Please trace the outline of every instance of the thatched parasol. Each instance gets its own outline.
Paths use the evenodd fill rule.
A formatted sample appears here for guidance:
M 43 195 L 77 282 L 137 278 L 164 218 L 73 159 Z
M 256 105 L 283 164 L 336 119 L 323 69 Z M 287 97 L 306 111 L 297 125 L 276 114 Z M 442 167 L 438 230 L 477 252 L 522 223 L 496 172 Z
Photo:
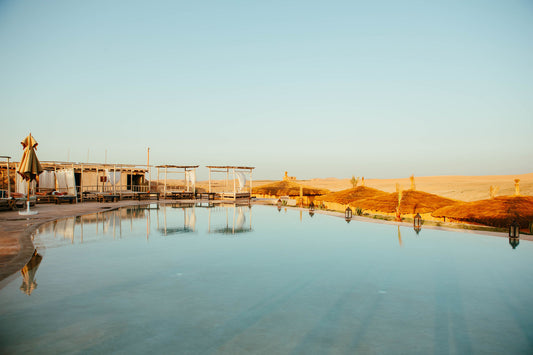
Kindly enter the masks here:
M 432 212 L 440 208 L 461 203 L 461 201 L 457 201 L 433 194 L 421 191 L 411 190 L 402 191 L 402 199 L 400 205 L 400 210 L 402 214 L 406 214 L 427 213 Z
M 310 187 L 302 185 L 292 181 L 280 181 L 268 184 L 253 188 L 253 194 L 267 195 L 274 196 L 300 196 L 300 190 L 303 196 L 313 196 L 324 195 L 330 192 L 329 190 Z
M 356 201 L 369 198 L 374 198 L 391 195 L 383 191 L 368 187 L 360 186 L 359 187 L 347 189 L 345 190 L 329 193 L 325 195 L 318 197 L 316 201 L 332 202 L 342 204 L 347 204 Z
M 35 150 L 38 144 L 34 139 L 30 133 L 21 143 L 24 149 L 23 155 L 18 169 L 17 171 L 19 175 L 21 175 L 22 179 L 28 181 L 27 202 L 27 212 L 20 212 L 20 214 L 35 214 L 38 212 L 30 212 L 29 208 L 30 206 L 29 196 L 30 192 L 30 184 L 32 180 L 38 179 L 38 175 L 44 171 L 37 157 Z
M 531 220 L 533 221 L 533 196 L 500 196 L 492 199 L 461 203 L 441 208 L 432 213 L 433 217 L 441 218 L 445 217 L 459 221 L 480 223 L 485 225 L 504 228 L 509 226 L 512 222 L 516 221 L 520 224 L 521 228 L 526 228 Z

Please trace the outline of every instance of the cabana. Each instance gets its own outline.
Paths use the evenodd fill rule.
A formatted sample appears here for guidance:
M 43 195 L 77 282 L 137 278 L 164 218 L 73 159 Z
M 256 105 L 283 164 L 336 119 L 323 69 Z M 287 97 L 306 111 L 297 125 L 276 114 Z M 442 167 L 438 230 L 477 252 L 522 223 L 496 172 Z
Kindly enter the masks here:
M 233 166 L 206 166 L 209 170 L 209 194 L 215 193 L 213 190 L 211 177 L 213 172 L 218 173 L 225 173 L 226 175 L 225 183 L 223 191 L 216 193 L 217 196 L 222 199 L 231 199 L 235 200 L 239 198 L 246 198 L 250 199 L 252 195 L 252 172 L 255 167 Z M 230 174 L 232 174 L 233 186 L 233 191 L 230 191 L 230 187 L 228 185 Z M 249 184 L 248 189 L 246 189 L 246 173 L 248 176 Z M 239 185 L 237 191 L 237 180 Z
M 192 199 L 195 197 L 196 187 L 196 170 L 200 165 L 188 165 L 184 166 L 172 165 L 160 165 L 156 166 L 157 170 L 157 182 L 159 188 L 159 181 L 160 173 L 164 172 L 164 178 L 163 195 L 165 199 L 169 196 L 174 199 Z M 170 173 L 176 174 L 177 173 L 184 173 L 184 184 L 183 189 L 167 191 L 167 178 Z

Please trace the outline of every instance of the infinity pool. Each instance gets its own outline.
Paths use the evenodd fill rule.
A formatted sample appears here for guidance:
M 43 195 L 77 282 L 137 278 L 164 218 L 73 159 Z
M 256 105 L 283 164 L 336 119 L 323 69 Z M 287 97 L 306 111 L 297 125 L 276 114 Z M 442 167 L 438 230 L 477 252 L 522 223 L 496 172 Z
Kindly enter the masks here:
M 343 219 L 317 214 L 312 217 L 305 211 L 277 209 L 269 206 L 220 206 L 214 207 L 149 205 L 61 220 L 43 226 L 35 235 L 36 255 L 22 272 L 1 284 L 0 295 L 0 349 L 2 353 L 36 352 L 41 353 L 154 353 L 235 354 L 414 353 L 470 353 L 533 353 L 533 243 L 522 240 L 514 250 L 505 238 L 424 229 L 417 235 L 411 228 L 353 221 L 348 225 Z

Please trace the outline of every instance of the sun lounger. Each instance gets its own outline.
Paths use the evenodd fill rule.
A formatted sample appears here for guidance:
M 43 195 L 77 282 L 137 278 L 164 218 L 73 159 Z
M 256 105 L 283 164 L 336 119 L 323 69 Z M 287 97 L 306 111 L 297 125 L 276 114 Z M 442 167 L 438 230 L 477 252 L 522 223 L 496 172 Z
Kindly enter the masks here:
M 54 195 L 53 197 L 55 204 L 60 204 L 65 202 L 65 203 L 67 202 L 71 204 L 75 202 L 76 200 L 76 196 L 72 195 Z
M 116 202 L 120 200 L 120 195 L 107 193 L 99 193 L 101 194 L 97 194 L 97 201 L 100 202 Z
M 13 198 L 0 198 L 0 209 L 5 210 L 15 210 L 17 209 L 15 199 Z
M 136 192 L 135 195 L 135 200 L 136 198 L 139 202 L 142 199 L 151 199 L 152 197 L 156 197 L 158 201 L 160 197 L 160 193 L 158 192 Z

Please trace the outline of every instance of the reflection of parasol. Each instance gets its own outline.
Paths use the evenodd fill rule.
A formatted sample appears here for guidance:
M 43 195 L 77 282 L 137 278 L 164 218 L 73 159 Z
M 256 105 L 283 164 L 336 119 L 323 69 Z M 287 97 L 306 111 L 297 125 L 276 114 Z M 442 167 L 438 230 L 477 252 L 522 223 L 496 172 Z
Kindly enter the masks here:
M 37 214 L 37 211 L 30 212 L 30 203 L 29 199 L 30 189 L 30 184 L 32 180 L 36 180 L 39 174 L 43 172 L 43 169 L 37 157 L 35 150 L 38 144 L 34 139 L 30 133 L 21 143 L 24 149 L 23 155 L 17 172 L 24 180 L 28 181 L 27 202 L 27 210 L 24 212 L 18 212 L 21 214 L 28 215 L 33 214 Z
M 42 259 L 41 255 L 37 253 L 37 250 L 34 250 L 32 257 L 26 265 L 21 269 L 21 273 L 23 277 L 23 282 L 21 286 L 20 285 L 20 290 L 26 294 L 29 295 L 37 288 L 37 284 L 34 278 L 39 266 Z

